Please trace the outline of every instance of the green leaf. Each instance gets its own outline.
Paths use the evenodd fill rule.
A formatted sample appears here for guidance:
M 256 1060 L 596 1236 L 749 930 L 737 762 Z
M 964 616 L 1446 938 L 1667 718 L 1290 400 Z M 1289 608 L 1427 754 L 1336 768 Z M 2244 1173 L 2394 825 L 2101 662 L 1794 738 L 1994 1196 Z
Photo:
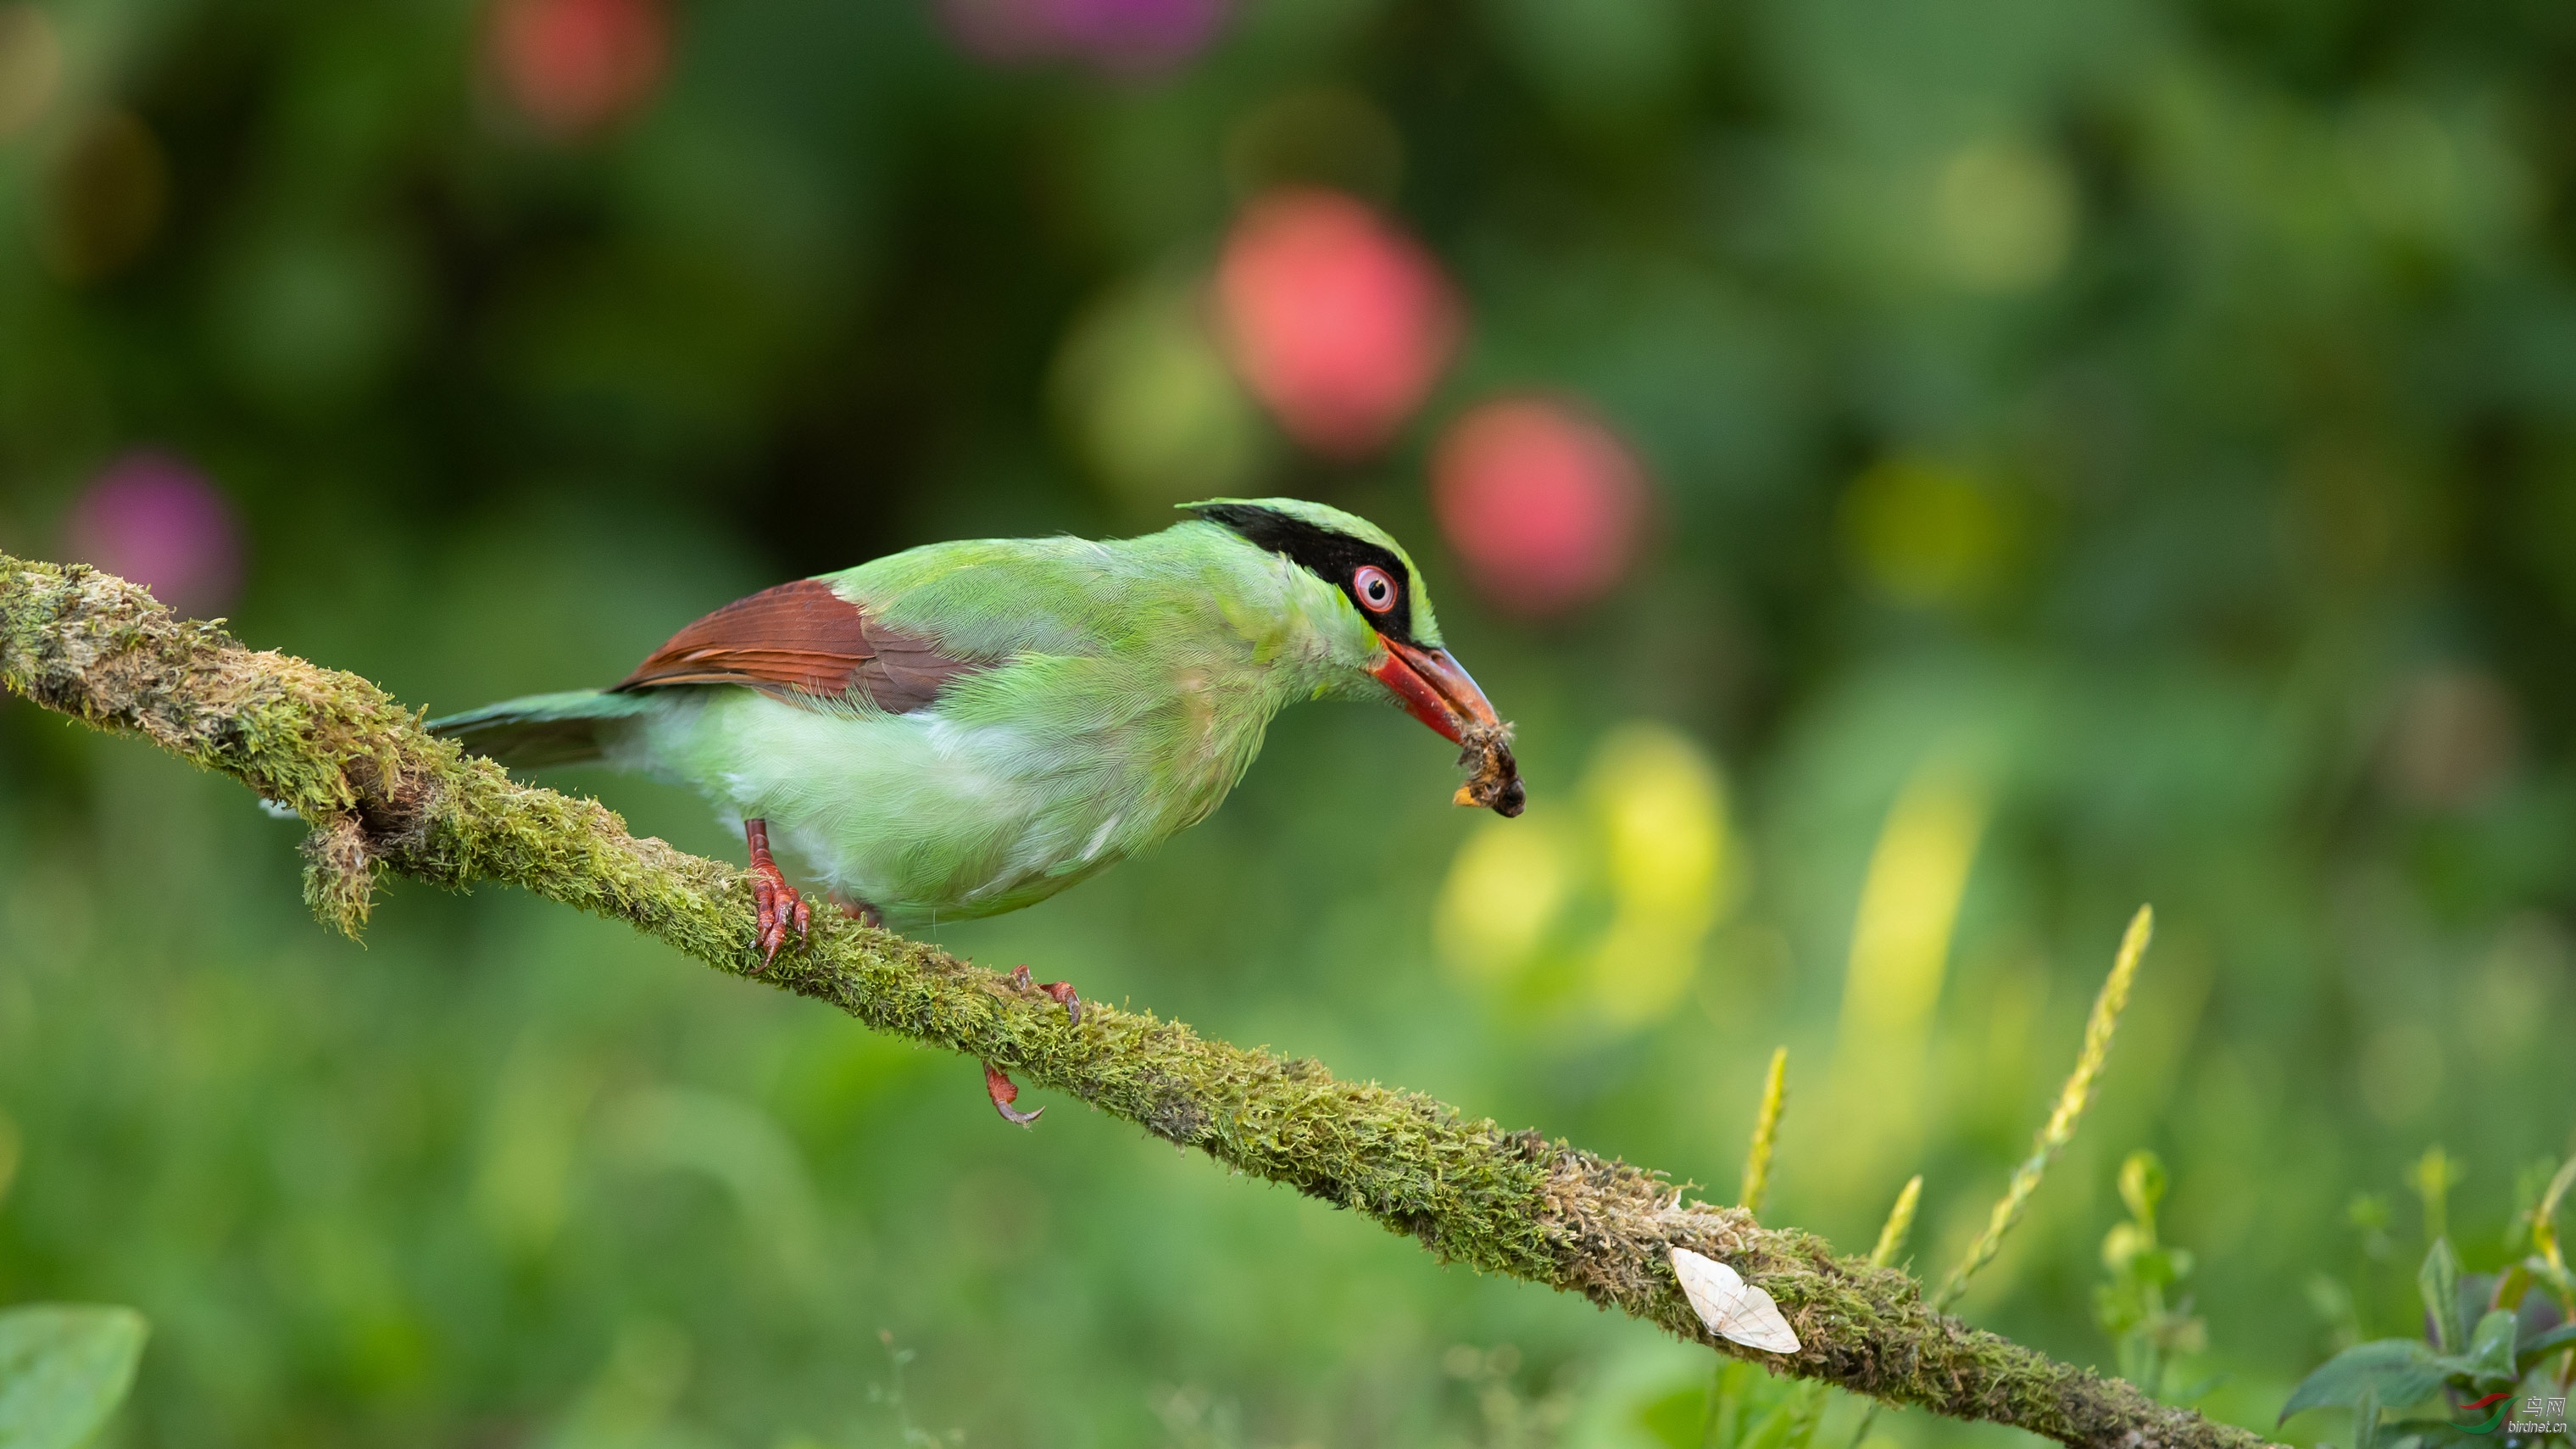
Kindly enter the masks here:
M 94 1435 L 129 1390 L 149 1328 L 141 1315 L 128 1308 L 85 1305 L 33 1305 L 0 1312 L 0 1449 L 75 1449 Z
M 2491 1308 L 2512 1308 L 2518 1306 L 2532 1286 L 2532 1273 L 2527 1265 L 2518 1263 L 2511 1266 L 2499 1277 L 2491 1299 Z
M 2425 1258 L 2418 1275 L 2419 1290 L 2434 1327 L 2437 1348 L 2444 1354 L 2460 1353 L 2467 1335 L 2459 1301 L 2460 1264 L 2446 1237 L 2436 1239 Z
M 2380 1424 L 2380 1402 L 2373 1385 L 2365 1383 L 2359 1391 L 2354 1407 L 2353 1449 L 2377 1449 Z
M 2512 1385 L 2519 1377 L 2515 1367 L 2515 1344 L 2518 1326 L 2516 1312 L 2498 1308 L 2482 1316 L 2471 1337 L 2465 1365 L 2466 1372 L 2485 1390 Z
M 2281 1412 L 2280 1422 L 2305 1409 L 2327 1405 L 2352 1405 L 2367 1391 L 2378 1404 L 2404 1406 L 2418 1403 L 2431 1396 L 2446 1376 L 2435 1354 L 2423 1343 L 2403 1338 L 2362 1343 L 2342 1352 L 2301 1381 Z
M 2551 1354 L 2576 1345 L 2576 1321 L 2559 1326 L 2537 1336 L 2529 1342 L 2521 1345 L 2517 1354 L 2517 1366 L 2526 1372 Z

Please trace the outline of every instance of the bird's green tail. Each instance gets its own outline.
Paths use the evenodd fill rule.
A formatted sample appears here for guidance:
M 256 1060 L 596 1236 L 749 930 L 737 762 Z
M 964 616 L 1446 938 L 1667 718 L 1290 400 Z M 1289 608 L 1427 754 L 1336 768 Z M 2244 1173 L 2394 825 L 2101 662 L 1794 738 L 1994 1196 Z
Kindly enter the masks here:
M 646 714 L 653 706 L 648 696 L 588 690 L 522 697 L 428 722 L 435 735 L 456 740 L 466 748 L 509 766 L 528 768 L 598 760 L 603 749 L 602 725 Z

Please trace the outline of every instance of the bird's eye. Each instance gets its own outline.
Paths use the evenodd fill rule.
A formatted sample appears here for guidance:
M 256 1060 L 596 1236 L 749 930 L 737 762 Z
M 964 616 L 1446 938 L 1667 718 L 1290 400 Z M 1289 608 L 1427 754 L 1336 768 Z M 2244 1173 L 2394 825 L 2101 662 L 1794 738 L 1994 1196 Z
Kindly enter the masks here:
M 1396 585 L 1385 571 L 1375 566 L 1365 565 L 1355 571 L 1352 580 L 1355 595 L 1364 606 L 1372 612 L 1382 614 L 1393 608 L 1397 593 Z

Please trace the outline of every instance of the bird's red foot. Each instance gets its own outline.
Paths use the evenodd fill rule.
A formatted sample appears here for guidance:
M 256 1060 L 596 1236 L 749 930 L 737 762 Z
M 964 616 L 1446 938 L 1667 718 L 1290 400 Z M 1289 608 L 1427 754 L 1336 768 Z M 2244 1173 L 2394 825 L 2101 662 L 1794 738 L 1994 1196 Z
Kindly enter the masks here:
M 801 940 L 809 934 L 810 908 L 793 887 L 787 884 L 775 865 L 765 870 L 754 869 L 755 901 L 758 913 L 759 941 L 763 954 L 763 966 L 773 963 L 791 923 Z
M 791 924 L 801 940 L 808 936 L 811 910 L 798 892 L 788 884 L 769 850 L 765 820 L 754 819 L 744 822 L 757 912 L 758 938 L 764 967 L 773 962 Z
M 1037 1120 L 1045 1110 L 1043 1106 L 1026 1112 L 1016 1111 L 1012 1105 L 1018 1094 L 1016 1086 L 1000 1068 L 988 1060 L 983 1064 L 988 1095 L 998 1113 L 1006 1120 L 1025 1127 Z
M 847 917 L 869 927 L 881 929 L 885 926 L 883 917 L 877 909 L 863 900 L 844 897 L 836 892 L 829 892 L 826 898 Z
M 1080 998 L 1069 982 L 1033 983 L 1028 965 L 1022 964 L 1014 969 L 1009 979 L 1014 986 L 1022 990 L 1035 989 L 1043 992 L 1065 1007 L 1071 1024 L 1078 1027 L 1082 1016 L 1082 1006 Z

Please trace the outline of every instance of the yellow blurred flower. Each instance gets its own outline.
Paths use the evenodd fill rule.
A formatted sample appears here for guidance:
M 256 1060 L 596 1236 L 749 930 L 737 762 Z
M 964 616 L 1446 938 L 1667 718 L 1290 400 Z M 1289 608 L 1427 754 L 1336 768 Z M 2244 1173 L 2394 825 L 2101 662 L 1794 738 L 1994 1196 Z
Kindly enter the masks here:
M 1843 1009 L 1843 1042 L 1882 1061 L 1892 1052 L 1911 1056 L 1921 1051 L 1945 976 L 1954 927 L 1987 818 L 1985 790 L 1957 760 L 1937 753 L 1916 770 L 1892 805 L 1871 860 L 1855 922 Z
M 1547 818 L 1525 818 L 1516 821 L 1488 820 L 1461 846 L 1436 905 L 1435 938 L 1444 956 L 1464 978 L 1490 981 L 1506 978 L 1536 954 L 1571 888 L 1570 868 Z
M 1959 749 L 1936 749 L 1917 765 L 1890 805 L 1868 865 L 1855 917 L 1834 1062 L 1828 1088 L 1828 1113 L 1838 1126 L 1817 1163 L 1821 1177 L 1851 1185 L 1868 1180 L 1919 1147 L 1925 1119 L 1928 1053 L 1962 904 L 1991 813 L 1991 788 Z
M 1558 968 L 1587 1012 L 1611 1026 L 1634 1027 L 1660 1016 L 1688 989 L 1709 934 L 1738 895 L 1740 872 L 1729 827 L 1724 776 L 1699 746 L 1667 725 L 1639 722 L 1616 728 L 1597 747 L 1576 793 L 1582 812 L 1572 820 L 1537 810 L 1515 822 L 1488 821 L 1461 847 L 1437 903 L 1434 934 L 1443 955 L 1459 978 L 1494 988 L 1520 988 Z
M 1724 787 L 1716 768 L 1692 742 L 1667 727 L 1641 723 L 1620 727 L 1599 745 L 1583 787 L 1604 847 L 1602 857 L 1615 910 L 1611 930 L 1594 953 L 1592 976 L 1596 1006 L 1606 1018 L 1626 1026 L 1660 1015 L 1688 986 L 1702 943 L 1719 916 L 1729 863 Z

